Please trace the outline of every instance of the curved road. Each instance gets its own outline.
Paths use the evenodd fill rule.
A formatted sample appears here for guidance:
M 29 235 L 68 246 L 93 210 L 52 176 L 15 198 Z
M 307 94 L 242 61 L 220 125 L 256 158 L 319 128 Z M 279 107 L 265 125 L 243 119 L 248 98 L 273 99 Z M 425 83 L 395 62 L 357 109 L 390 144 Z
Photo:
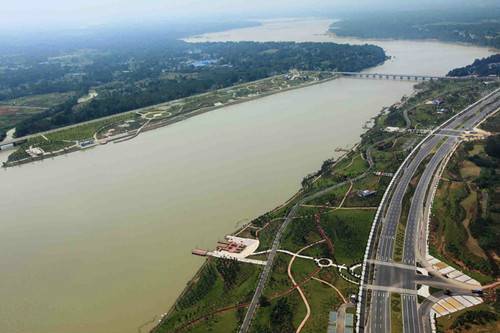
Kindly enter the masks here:
M 382 219 L 382 231 L 378 237 L 377 248 L 372 280 L 369 286 L 374 289 L 369 310 L 368 326 L 370 332 L 390 332 L 391 327 L 390 290 L 403 291 L 402 301 L 404 332 L 420 332 L 424 329 L 417 310 L 416 281 L 416 255 L 417 244 L 427 240 L 416 239 L 421 226 L 426 195 L 434 175 L 440 164 L 453 149 L 459 139 L 455 136 L 442 136 L 440 131 L 453 131 L 458 132 L 474 126 L 500 106 L 500 89 L 498 89 L 467 108 L 440 126 L 424 139 L 423 143 L 412 151 L 411 158 L 406 165 L 402 166 L 396 176 L 397 182 L 391 196 L 386 214 Z M 436 152 L 426 166 L 412 198 L 410 210 L 406 227 L 403 258 L 403 264 L 415 269 L 404 268 L 395 266 L 392 259 L 397 228 L 401 215 L 403 200 L 407 190 L 409 183 L 424 160 L 435 151 Z M 360 331 L 365 328 L 361 322 Z M 382 201 L 381 205 L 388 204 Z

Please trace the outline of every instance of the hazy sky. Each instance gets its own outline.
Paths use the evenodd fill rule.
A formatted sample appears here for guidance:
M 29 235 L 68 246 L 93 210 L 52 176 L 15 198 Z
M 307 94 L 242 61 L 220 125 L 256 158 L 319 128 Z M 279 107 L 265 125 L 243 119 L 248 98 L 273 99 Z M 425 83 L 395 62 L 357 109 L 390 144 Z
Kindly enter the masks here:
M 51 26 L 80 25 L 99 24 L 132 20 L 139 21 L 154 19 L 174 18 L 187 20 L 199 17 L 219 17 L 233 19 L 235 15 L 253 16 L 268 15 L 272 13 L 288 15 L 292 13 L 302 13 L 306 15 L 320 14 L 328 9 L 352 7 L 360 9 L 400 6 L 406 7 L 411 6 L 418 8 L 425 5 L 464 2 L 476 3 L 481 2 L 494 2 L 494 0 L 352 0 L 3 0 L 0 9 L 0 27 L 6 29 L 18 29 L 29 30 Z

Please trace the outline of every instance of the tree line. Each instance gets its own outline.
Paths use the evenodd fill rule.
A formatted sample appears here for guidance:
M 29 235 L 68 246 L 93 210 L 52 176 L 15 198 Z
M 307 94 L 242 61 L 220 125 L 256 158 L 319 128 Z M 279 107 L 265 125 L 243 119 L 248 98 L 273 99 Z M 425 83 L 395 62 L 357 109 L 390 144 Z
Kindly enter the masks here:
M 345 45 L 330 43 L 269 42 L 265 43 L 243 42 L 191 44 L 175 41 L 171 46 L 163 48 L 153 48 L 140 53 L 134 53 L 133 57 L 123 51 L 117 54 L 93 55 L 93 61 L 87 66 L 79 65 L 79 69 L 83 74 L 77 77 L 59 76 L 65 71 L 57 70 L 49 75 L 37 74 L 36 70 L 30 75 L 26 75 L 25 70 L 21 70 L 18 78 L 14 72 L 0 79 L 0 87 L 9 87 L 0 91 L 0 100 L 27 95 L 54 92 L 78 91 L 80 96 L 91 86 L 98 90 L 99 96 L 90 102 L 77 106 L 75 98 L 32 117 L 18 124 L 16 134 L 21 136 L 119 113 L 151 105 L 260 79 L 287 72 L 292 69 L 326 71 L 357 71 L 382 63 L 386 58 L 384 49 L 373 45 Z

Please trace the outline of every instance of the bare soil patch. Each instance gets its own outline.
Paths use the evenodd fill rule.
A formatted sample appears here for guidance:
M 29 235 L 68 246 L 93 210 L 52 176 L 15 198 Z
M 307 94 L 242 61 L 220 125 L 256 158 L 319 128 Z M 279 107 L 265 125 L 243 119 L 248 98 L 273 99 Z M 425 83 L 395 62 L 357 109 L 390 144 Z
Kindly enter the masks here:
M 5 115 L 9 115 L 14 114 L 20 111 L 20 108 L 8 106 L 0 106 L 0 116 Z
M 472 162 L 465 159 L 462 163 L 460 170 L 460 175 L 461 173 L 462 178 L 466 179 L 479 177 L 481 170 L 482 169 Z
M 471 221 L 473 221 L 477 215 L 478 211 L 477 202 L 477 192 L 471 190 L 469 195 L 461 202 L 461 206 L 462 206 L 466 213 L 466 217 L 462 222 L 465 229 L 467 233 L 467 238 L 466 245 L 469 250 L 475 255 L 482 258 L 487 259 L 487 256 L 479 245 L 478 242 L 472 235 L 469 228 Z

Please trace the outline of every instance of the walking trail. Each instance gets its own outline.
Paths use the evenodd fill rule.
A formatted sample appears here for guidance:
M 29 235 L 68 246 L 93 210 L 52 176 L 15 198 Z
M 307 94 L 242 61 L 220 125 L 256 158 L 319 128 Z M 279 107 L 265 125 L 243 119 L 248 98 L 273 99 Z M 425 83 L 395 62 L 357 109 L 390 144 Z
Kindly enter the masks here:
M 301 287 L 297 285 L 297 289 L 306 307 L 306 315 L 298 327 L 295 333 L 299 333 L 305 325 L 310 316 L 311 312 L 310 306 Z M 291 270 L 292 265 L 296 257 L 303 251 L 321 242 L 315 242 L 304 247 L 294 254 L 291 259 L 288 266 L 288 275 L 294 286 L 298 284 L 296 282 L 292 275 Z

